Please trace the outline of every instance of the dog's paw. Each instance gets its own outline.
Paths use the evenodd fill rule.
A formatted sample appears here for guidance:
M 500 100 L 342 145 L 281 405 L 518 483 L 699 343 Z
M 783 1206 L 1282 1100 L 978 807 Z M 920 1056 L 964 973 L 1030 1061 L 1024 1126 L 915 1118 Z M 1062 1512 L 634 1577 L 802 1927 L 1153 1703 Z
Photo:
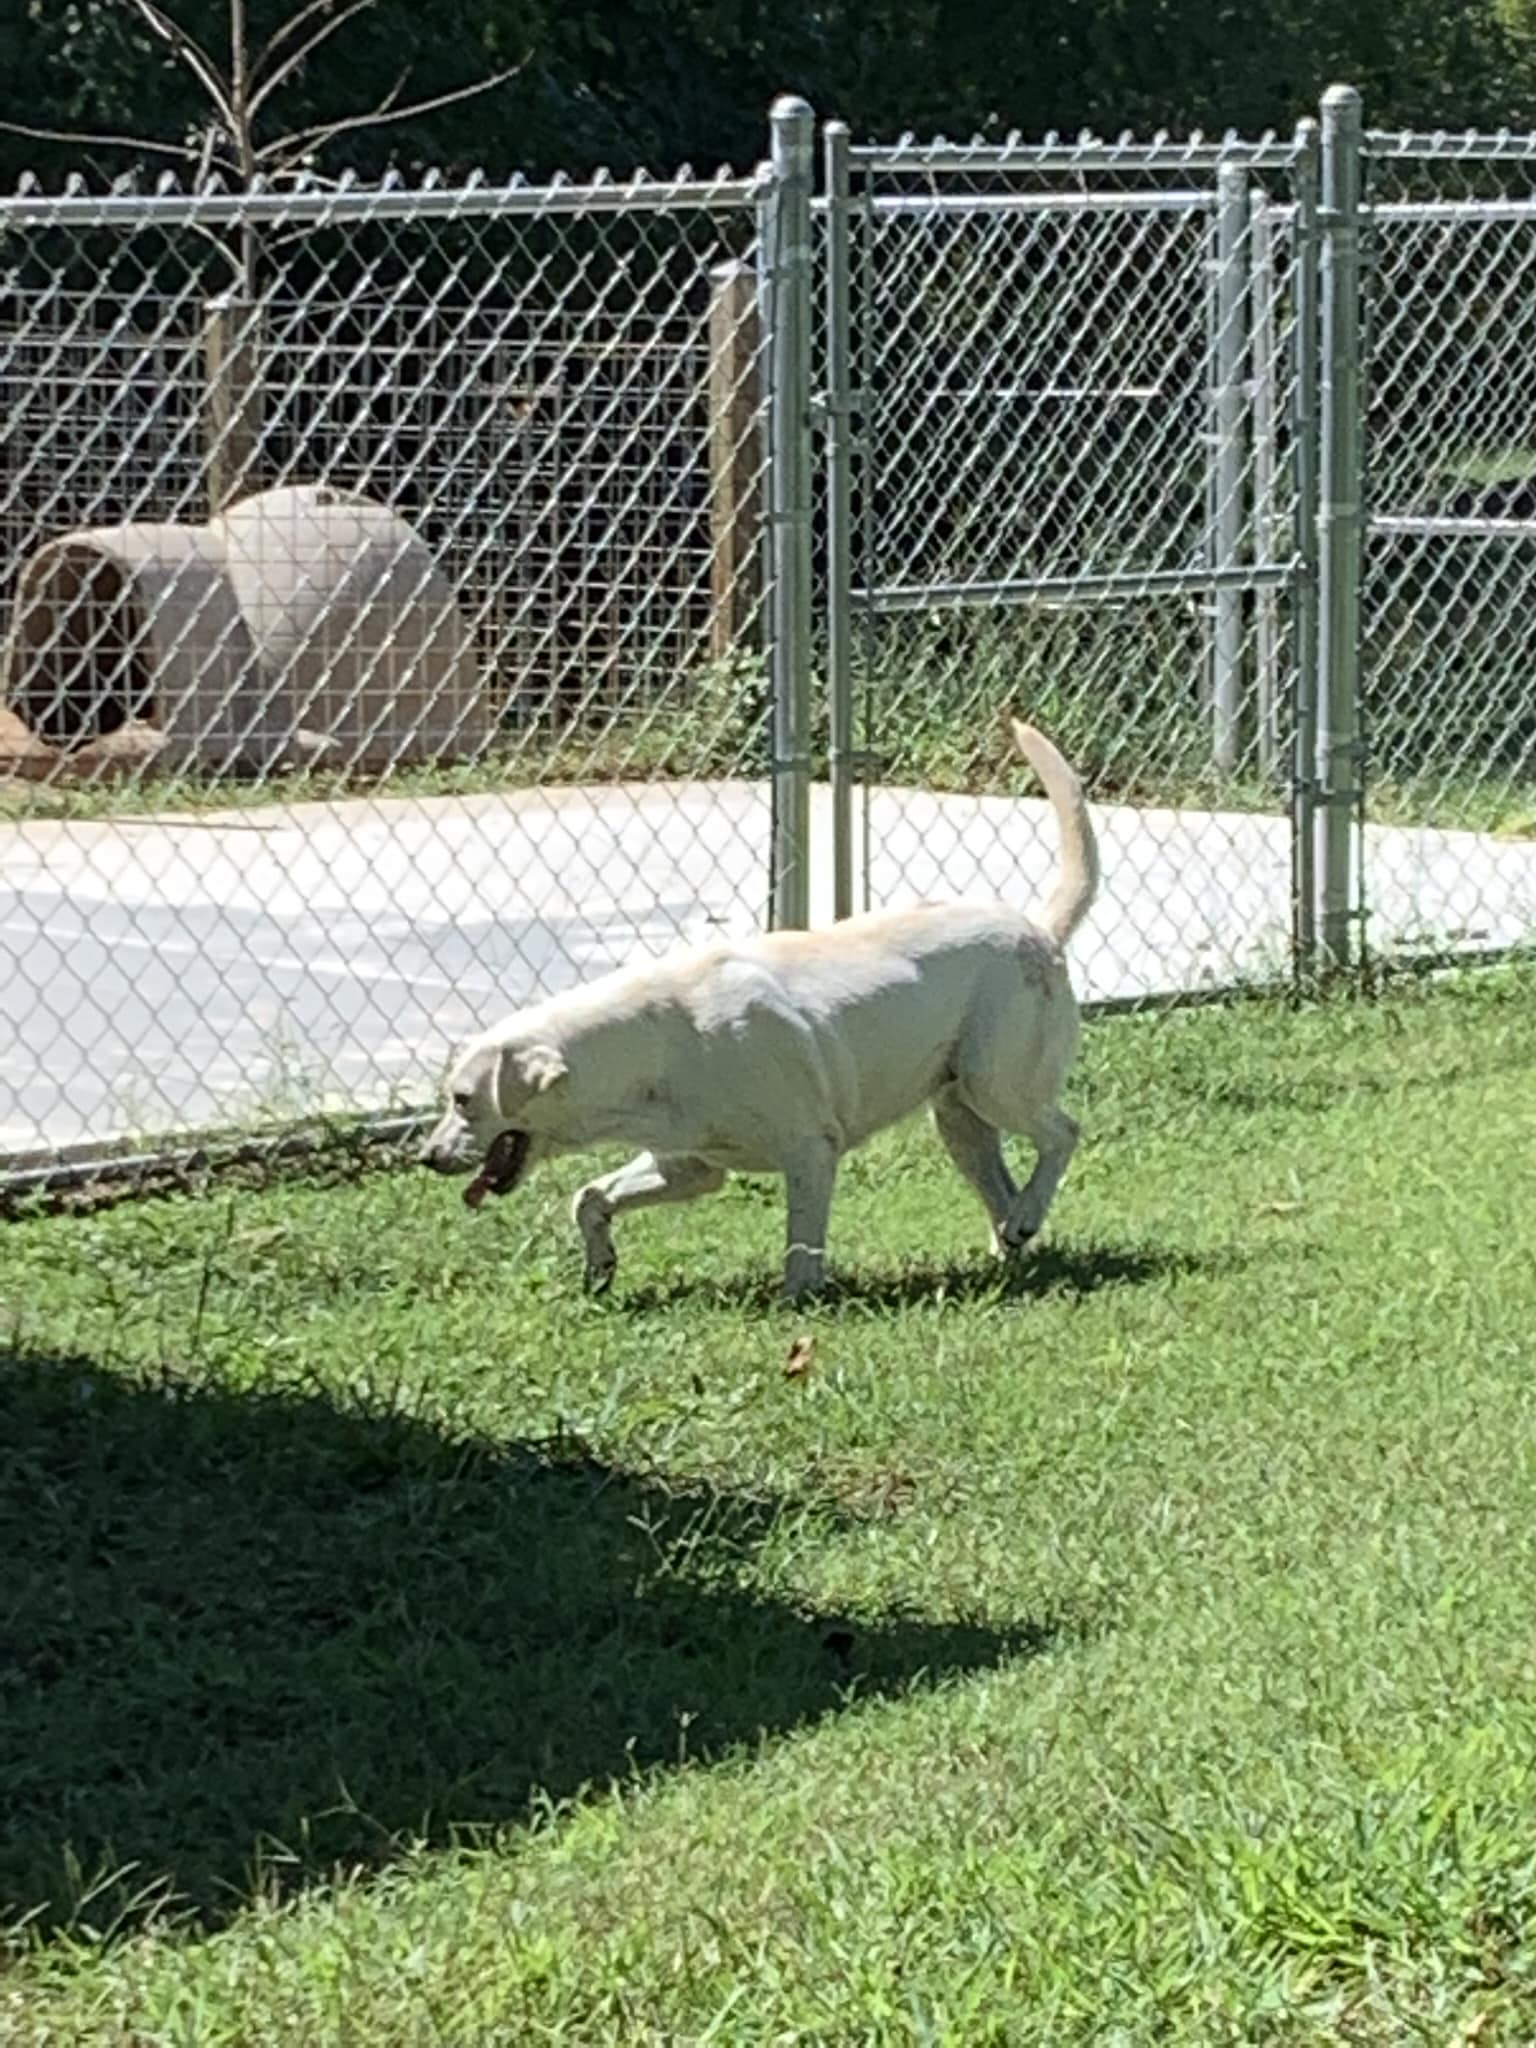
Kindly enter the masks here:
M 616 1274 L 617 1264 L 616 1256 L 610 1251 L 605 1261 L 587 1260 L 584 1272 L 584 1289 L 590 1296 L 601 1297 L 610 1291 Z
M 571 1215 L 582 1236 L 585 1256 L 584 1284 L 588 1292 L 595 1295 L 605 1293 L 612 1284 L 617 1265 L 610 1227 L 611 1212 L 606 1199 L 597 1188 L 588 1187 L 579 1191 L 572 1204 Z
M 787 1306 L 803 1305 L 815 1299 L 824 1291 L 826 1284 L 825 1264 L 821 1255 L 796 1247 L 787 1259 L 779 1294 L 779 1300 Z

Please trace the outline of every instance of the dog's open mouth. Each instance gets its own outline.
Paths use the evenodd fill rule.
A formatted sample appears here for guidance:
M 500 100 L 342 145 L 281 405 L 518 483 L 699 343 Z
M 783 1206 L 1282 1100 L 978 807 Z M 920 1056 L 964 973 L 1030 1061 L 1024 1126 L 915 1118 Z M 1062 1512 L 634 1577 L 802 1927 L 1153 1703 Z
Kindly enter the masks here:
M 478 1208 L 488 1195 L 504 1195 L 513 1191 L 519 1183 L 526 1165 L 531 1144 L 530 1133 L 514 1129 L 501 1132 L 490 1144 L 479 1172 L 464 1190 L 463 1201 L 472 1208 Z

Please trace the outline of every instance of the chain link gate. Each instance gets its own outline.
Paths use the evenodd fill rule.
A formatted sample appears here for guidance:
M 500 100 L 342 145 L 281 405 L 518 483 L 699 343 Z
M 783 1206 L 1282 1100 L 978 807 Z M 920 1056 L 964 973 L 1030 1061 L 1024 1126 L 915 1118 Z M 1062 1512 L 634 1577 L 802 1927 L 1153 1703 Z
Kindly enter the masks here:
M 1366 849 L 1369 948 L 1380 958 L 1468 959 L 1529 945 L 1536 920 L 1536 508 L 1536 136 L 1368 132 L 1354 141 L 1362 160 L 1364 383 L 1361 492 L 1367 508 L 1361 551 L 1360 797 Z
M 1000 713 L 1013 705 L 1051 730 L 1086 777 L 1114 878 L 1076 950 L 1090 1000 L 1131 1001 L 1277 978 L 1311 946 L 1310 777 L 1316 641 L 1317 129 L 1305 123 L 1292 142 L 855 147 L 837 125 L 826 134 L 828 668 L 836 904 L 843 910 L 917 893 L 1037 894 L 1057 857 L 1043 806 L 1013 799 L 1019 779 Z

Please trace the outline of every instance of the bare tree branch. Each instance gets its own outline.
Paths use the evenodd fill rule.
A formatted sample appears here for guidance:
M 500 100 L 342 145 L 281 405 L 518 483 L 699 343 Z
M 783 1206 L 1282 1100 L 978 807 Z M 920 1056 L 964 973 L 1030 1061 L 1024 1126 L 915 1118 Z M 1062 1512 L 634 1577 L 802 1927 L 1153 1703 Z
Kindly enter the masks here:
M 196 77 L 233 133 L 238 125 L 226 82 L 213 61 L 193 38 L 151 0 L 118 0 L 118 4 L 132 8 L 156 36 L 167 43 L 177 57 Z
M 305 4 L 300 6 L 273 30 L 254 60 L 252 70 L 256 72 L 273 59 L 284 43 L 296 35 L 313 16 L 326 11 L 337 4 L 337 0 L 305 0 Z
M 286 82 L 323 43 L 347 21 L 373 7 L 377 0 L 351 0 L 322 23 L 267 76 L 252 90 L 247 111 L 252 119 L 263 103 Z M 257 60 L 257 66 L 270 59 L 271 49 L 270 43 Z M 326 0 L 326 5 L 332 5 L 334 0 Z
M 187 225 L 216 249 L 228 267 L 232 287 L 240 287 L 244 277 L 243 260 L 243 250 L 232 245 L 219 230 L 192 219 Z
M 341 134 L 406 119 L 478 96 L 499 86 L 523 70 L 529 60 L 526 56 L 517 63 L 470 85 L 399 107 L 393 104 L 404 81 L 404 75 L 381 104 L 370 112 L 300 130 L 264 146 L 257 154 L 261 160 L 283 155 L 286 167 L 292 167 L 292 153 L 320 147 Z
M 120 147 L 179 157 L 188 160 L 196 160 L 201 152 L 191 146 L 158 141 L 145 137 L 51 129 L 0 119 L 0 130 L 36 140 L 90 146 L 98 145 Z
M 190 146 L 157 142 L 148 138 L 98 134 L 81 131 L 53 130 L 0 120 L 0 130 L 33 139 L 90 145 L 107 145 L 170 155 L 197 162 L 200 166 L 193 179 L 193 190 L 201 187 L 211 166 L 212 130 L 205 137 L 201 151 Z M 214 245 L 229 266 L 232 276 L 238 280 L 241 268 L 236 253 L 219 232 L 194 219 L 185 224 Z
M 247 0 L 229 0 L 230 66 L 228 75 L 231 116 L 231 136 L 239 161 L 242 179 L 248 183 L 256 168 L 249 102 L 250 74 L 251 69 L 247 31 Z
M 0 131 L 40 141 L 133 149 L 196 164 L 195 184 L 205 183 L 222 140 L 235 153 L 244 185 L 264 169 L 269 176 L 284 177 L 299 167 L 305 156 L 341 135 L 404 120 L 472 99 L 499 87 L 526 68 L 529 57 L 463 87 L 399 106 L 409 66 L 372 110 L 290 132 L 258 148 L 251 133 L 255 114 L 342 25 L 376 5 L 378 0 L 306 0 L 271 34 L 251 66 L 244 64 L 244 7 L 231 0 L 231 28 L 238 76 L 227 80 L 205 49 L 153 0 L 112 0 L 115 5 L 134 13 L 196 79 L 212 104 L 218 122 L 205 129 L 198 144 L 165 142 L 146 137 L 45 128 L 0 118 Z M 325 16 L 248 91 L 248 81 L 320 16 Z
M 201 191 L 205 186 L 210 175 L 220 139 L 220 132 L 216 124 L 212 123 L 203 131 L 201 146 L 197 154 L 197 167 L 194 177 L 194 189 Z
M 278 176 L 289 173 L 301 165 L 312 148 L 327 140 L 333 131 L 327 127 L 319 136 L 319 142 L 313 142 L 311 131 L 301 131 L 279 137 L 258 151 L 258 161 L 264 162 L 269 158 L 276 159 L 271 175 Z M 368 118 L 386 119 L 393 118 L 392 111 L 409 74 L 409 65 L 399 75 Z

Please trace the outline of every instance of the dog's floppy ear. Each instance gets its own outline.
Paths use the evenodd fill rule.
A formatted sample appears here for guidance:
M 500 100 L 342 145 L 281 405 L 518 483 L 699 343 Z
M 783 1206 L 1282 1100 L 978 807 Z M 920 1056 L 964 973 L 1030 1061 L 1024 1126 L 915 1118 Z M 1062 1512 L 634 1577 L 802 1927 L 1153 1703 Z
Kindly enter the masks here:
M 509 1048 L 502 1053 L 497 1076 L 500 1105 L 504 1113 L 513 1113 L 532 1096 L 543 1094 L 555 1086 L 567 1074 L 566 1062 L 553 1046 L 535 1045 L 529 1047 Z

